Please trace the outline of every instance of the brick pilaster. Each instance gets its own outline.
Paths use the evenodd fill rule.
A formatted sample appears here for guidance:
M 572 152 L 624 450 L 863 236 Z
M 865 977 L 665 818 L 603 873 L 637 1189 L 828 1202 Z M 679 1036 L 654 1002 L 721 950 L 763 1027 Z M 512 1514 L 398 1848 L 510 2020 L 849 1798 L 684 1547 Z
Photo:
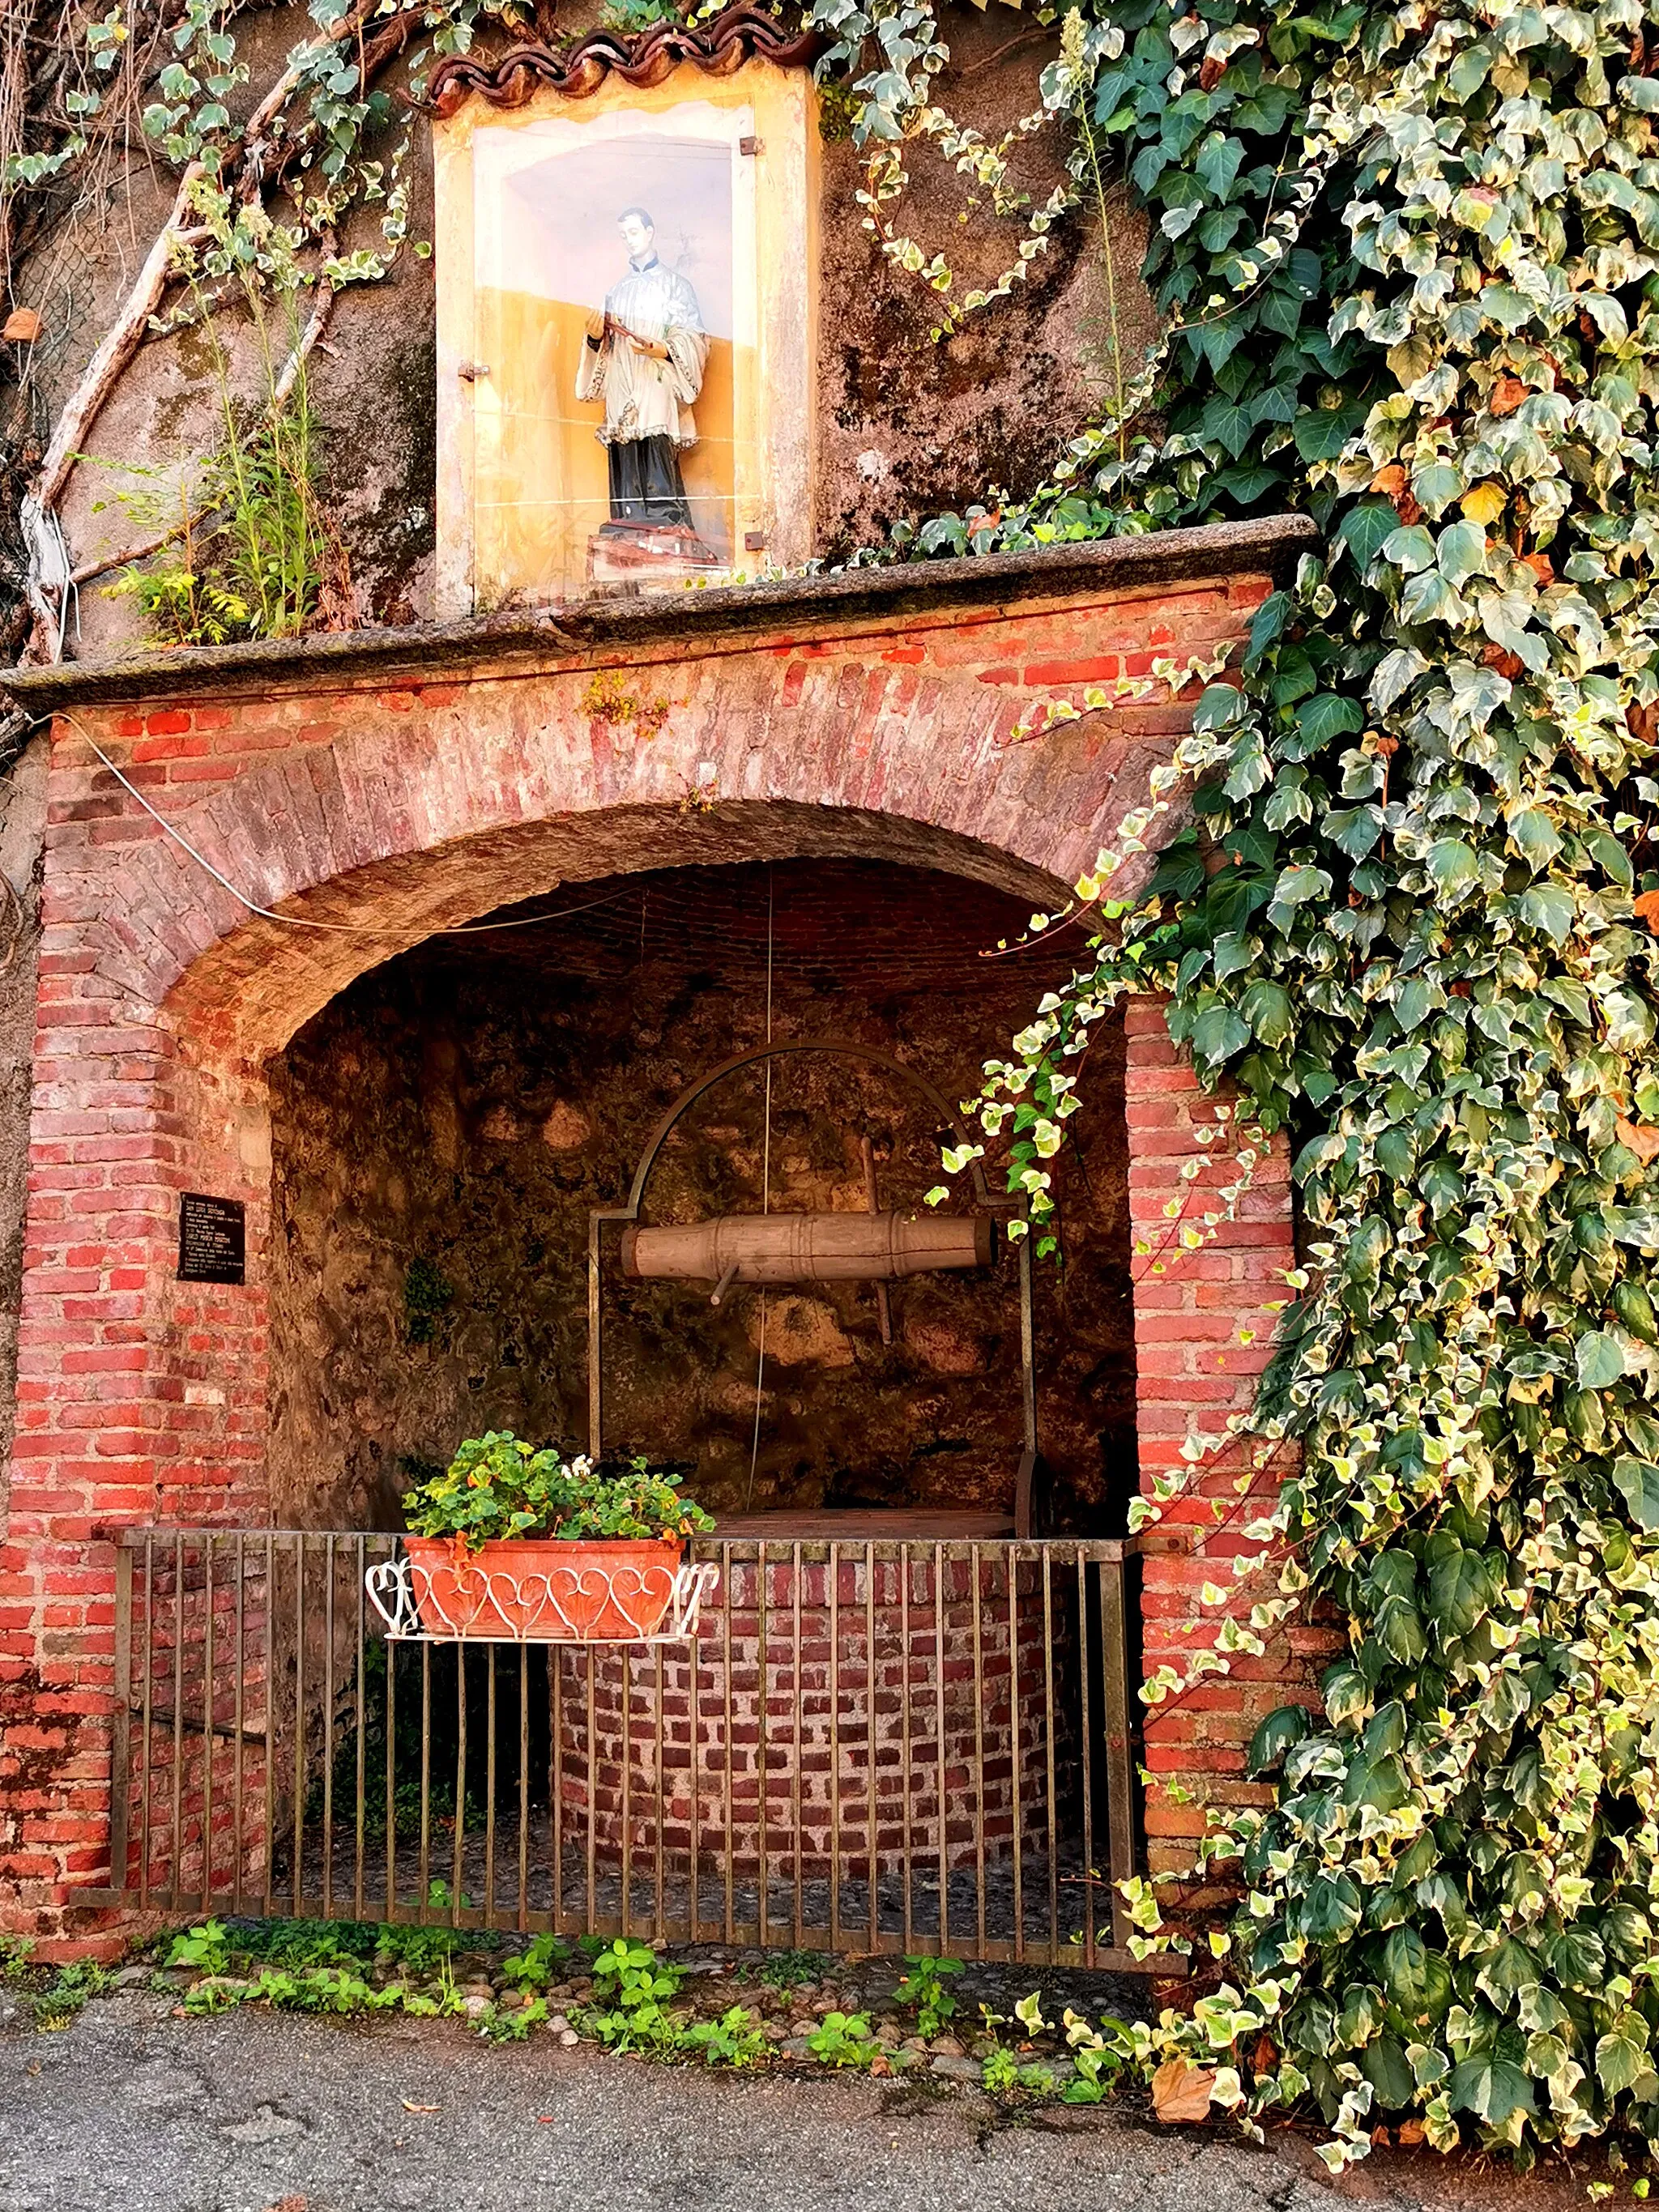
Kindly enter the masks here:
M 1141 1489 L 1148 1495 L 1158 1475 L 1183 1465 L 1180 1449 L 1194 1433 L 1223 1436 L 1228 1415 L 1248 1408 L 1270 1353 L 1278 1317 L 1268 1307 L 1288 1297 L 1284 1275 L 1296 1266 L 1287 1147 L 1279 1137 L 1258 1162 L 1232 1218 L 1221 1220 L 1195 1249 L 1184 1249 L 1182 1228 L 1202 1229 L 1205 1212 L 1223 1211 L 1215 1193 L 1235 1179 L 1238 1140 L 1228 1135 L 1204 1144 L 1197 1132 L 1218 1126 L 1215 1109 L 1236 1103 L 1233 1093 L 1208 1094 L 1167 1034 L 1163 999 L 1149 994 L 1127 1004 L 1126 1087 Z M 1165 1707 L 1149 1709 L 1145 1726 L 1145 1761 L 1151 1777 L 1145 1821 L 1152 1870 L 1176 1870 L 1191 1864 L 1191 1841 L 1205 1831 L 1208 1808 L 1264 1802 L 1269 1792 L 1244 1778 L 1244 1752 L 1262 1716 L 1279 1705 L 1314 1695 L 1312 1661 L 1328 1640 L 1320 1631 L 1291 1630 L 1259 1658 L 1234 1654 L 1228 1675 L 1211 1675 Z M 1252 1547 L 1238 1532 L 1274 1493 L 1285 1469 L 1282 1459 L 1256 1472 L 1243 1496 L 1237 1485 L 1253 1463 L 1250 1446 L 1229 1442 L 1203 1459 L 1184 1495 L 1165 1507 L 1142 1564 L 1142 1658 L 1147 1677 L 1166 1662 L 1182 1670 L 1194 1650 L 1214 1640 L 1222 1614 L 1196 1603 L 1204 1582 L 1230 1586 L 1234 1558 Z M 1272 1574 L 1240 1588 L 1239 1612 L 1272 1590 Z M 1195 1158 L 1206 1163 L 1192 1182 L 1181 1170 Z

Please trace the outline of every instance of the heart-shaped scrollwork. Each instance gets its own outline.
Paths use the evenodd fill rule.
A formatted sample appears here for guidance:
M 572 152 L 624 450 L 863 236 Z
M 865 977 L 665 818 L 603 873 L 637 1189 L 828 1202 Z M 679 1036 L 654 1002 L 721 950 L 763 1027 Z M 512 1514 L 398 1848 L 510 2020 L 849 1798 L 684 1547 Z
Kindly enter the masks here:
M 708 1565 L 678 1567 L 559 1561 L 521 1575 L 503 1568 L 484 1569 L 472 1560 L 430 1567 L 423 1562 L 402 1558 L 379 1563 L 365 1574 L 366 1592 L 392 1638 L 559 1643 L 633 1643 L 694 1635 L 700 1606 L 718 1579 L 718 1570 Z

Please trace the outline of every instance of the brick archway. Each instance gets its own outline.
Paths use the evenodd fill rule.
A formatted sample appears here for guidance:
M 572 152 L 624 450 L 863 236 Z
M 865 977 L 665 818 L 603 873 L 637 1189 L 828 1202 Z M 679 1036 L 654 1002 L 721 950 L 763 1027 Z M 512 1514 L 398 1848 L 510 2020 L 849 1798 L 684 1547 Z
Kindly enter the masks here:
M 77 702 L 54 734 L 15 1451 L 0 1655 L 11 1717 L 27 1710 L 39 1784 L 0 1841 L 1 1916 L 74 1926 L 73 1887 L 106 1875 L 111 1529 L 139 1522 L 246 1522 L 263 1518 L 267 1345 L 262 1270 L 270 1163 L 263 1063 L 357 973 L 428 934 L 556 887 L 640 868 L 812 854 L 890 859 L 973 877 L 1049 904 L 1138 803 L 1188 710 L 1164 696 L 1022 735 L 1043 700 L 1239 637 L 1270 580 L 1265 570 L 1241 577 L 1004 594 L 992 607 L 874 610 L 786 635 L 719 629 L 605 652 L 541 648 L 391 685 L 378 670 L 232 656 L 216 690 L 157 698 L 155 672 L 116 685 L 138 703 Z M 1143 1462 L 1161 1468 L 1197 1413 L 1207 1420 L 1248 1395 L 1261 1353 L 1217 1357 L 1291 1262 L 1282 1162 L 1276 1164 L 1228 1240 L 1188 1282 L 1149 1273 L 1136 1302 Z M 1134 1224 L 1155 1244 L 1190 1157 L 1196 1084 L 1171 1053 L 1155 1006 L 1131 1012 L 1128 1097 Z M 190 1188 L 241 1199 L 248 1212 L 247 1283 L 209 1288 L 174 1279 L 179 1193 Z M 1152 1574 L 1147 1659 L 1166 1650 L 1188 1565 L 1171 1559 Z M 101 764 L 94 742 L 172 829 Z

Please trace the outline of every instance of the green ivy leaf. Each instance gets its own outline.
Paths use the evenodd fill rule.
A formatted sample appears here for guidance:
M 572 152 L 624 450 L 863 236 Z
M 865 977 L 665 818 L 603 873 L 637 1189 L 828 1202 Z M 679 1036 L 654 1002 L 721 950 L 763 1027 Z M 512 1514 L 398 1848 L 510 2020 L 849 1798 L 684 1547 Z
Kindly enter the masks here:
M 1575 1347 L 1576 1367 L 1580 1388 L 1595 1390 L 1606 1389 L 1618 1382 L 1625 1373 L 1624 1355 L 1617 1339 L 1605 1331 L 1589 1331 L 1579 1338 Z
M 1455 895 L 1476 882 L 1480 872 L 1474 851 L 1460 839 L 1444 838 L 1437 841 L 1430 851 L 1428 866 L 1436 886 L 1442 893 Z
M 1455 1537 L 1437 1535 L 1431 1541 L 1440 1547 L 1431 1559 L 1429 1574 L 1429 1610 L 1446 1637 L 1462 1638 L 1468 1633 L 1489 1607 L 1494 1593 L 1493 1579 L 1486 1561 L 1480 1553 L 1460 1545 Z
M 1240 140 L 1212 131 L 1199 143 L 1193 166 L 1200 182 L 1217 200 L 1226 199 L 1244 158 L 1244 149 Z
M 1491 2126 L 1503 2124 L 1516 2112 L 1531 2112 L 1534 2110 L 1531 2081 L 1519 2063 L 1485 2051 L 1463 2061 L 1453 2069 L 1449 2087 L 1449 2101 L 1453 2110 L 1468 2110 Z
M 1298 416 L 1291 428 L 1297 449 L 1304 461 L 1314 462 L 1336 459 L 1364 419 L 1364 409 L 1353 404 L 1329 410 L 1321 409 Z
M 1437 547 L 1437 562 L 1441 574 L 1454 586 L 1484 570 L 1486 564 L 1486 532 L 1477 524 L 1463 521 L 1448 526 L 1440 534 Z
M 1625 1454 L 1613 1460 L 1612 1477 L 1638 1526 L 1648 1532 L 1659 1531 L 1659 1467 L 1649 1461 Z
M 1347 511 L 1338 526 L 1335 542 L 1349 550 L 1358 568 L 1363 571 L 1382 550 L 1396 526 L 1396 512 L 1390 501 L 1378 499 L 1362 501 Z
M 1402 1926 L 1390 1932 L 1382 1948 L 1382 1978 L 1389 1998 L 1404 2018 L 1415 2027 L 1441 2015 L 1450 2001 L 1452 1986 L 1449 1969 L 1443 1957 L 1431 1952 L 1421 1934 L 1414 1927 Z
M 1597 2077 L 1607 2092 L 1614 2095 L 1631 2087 L 1642 2074 L 1650 2070 L 1646 2027 L 1638 2015 L 1628 2011 L 1620 2014 L 1613 2029 L 1601 2036 L 1595 2045 L 1595 2066 Z
M 1363 725 L 1363 715 L 1358 703 L 1350 698 L 1333 692 L 1322 692 L 1300 704 L 1295 713 L 1299 736 L 1310 745 L 1323 745 L 1336 737 L 1359 730 Z

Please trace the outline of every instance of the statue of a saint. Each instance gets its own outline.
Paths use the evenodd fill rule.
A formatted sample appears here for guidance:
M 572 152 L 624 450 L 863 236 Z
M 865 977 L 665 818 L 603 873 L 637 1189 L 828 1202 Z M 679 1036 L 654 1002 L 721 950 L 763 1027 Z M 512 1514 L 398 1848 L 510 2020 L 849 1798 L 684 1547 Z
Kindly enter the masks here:
M 606 295 L 603 310 L 590 314 L 574 389 L 579 401 L 602 400 L 605 417 L 596 434 L 607 451 L 611 522 L 601 530 L 603 539 L 643 541 L 645 533 L 668 531 L 679 542 L 653 546 L 652 550 L 708 564 L 715 557 L 696 535 L 678 458 L 698 437 L 691 408 L 701 390 L 710 345 L 695 291 L 685 277 L 664 267 L 655 252 L 653 219 L 636 205 L 623 210 L 617 220 L 629 258 L 629 270 Z

